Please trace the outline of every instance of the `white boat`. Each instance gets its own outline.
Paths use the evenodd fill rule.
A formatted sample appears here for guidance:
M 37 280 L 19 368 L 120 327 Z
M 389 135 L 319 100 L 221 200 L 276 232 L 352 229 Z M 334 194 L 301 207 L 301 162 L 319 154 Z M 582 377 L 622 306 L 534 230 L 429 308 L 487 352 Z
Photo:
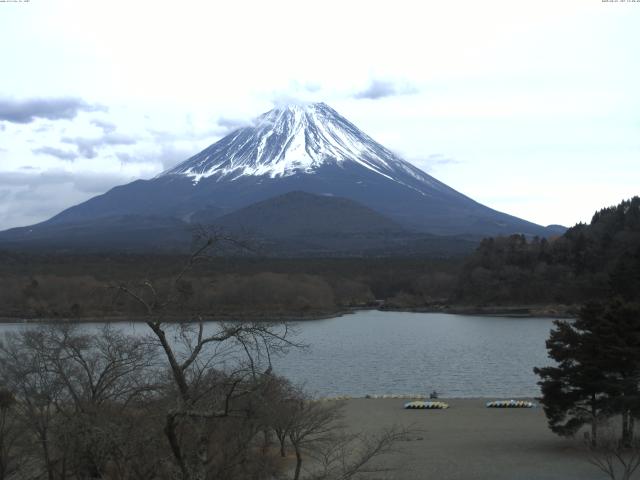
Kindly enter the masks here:
M 533 402 L 522 400 L 515 400 L 498 400 L 487 402 L 486 407 L 489 408 L 533 408 L 536 406 Z

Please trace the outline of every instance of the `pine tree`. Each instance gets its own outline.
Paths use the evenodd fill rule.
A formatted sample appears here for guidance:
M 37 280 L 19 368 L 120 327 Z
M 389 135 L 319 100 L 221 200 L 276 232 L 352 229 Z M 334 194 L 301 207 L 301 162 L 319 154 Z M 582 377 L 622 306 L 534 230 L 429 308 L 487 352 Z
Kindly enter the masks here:
M 591 425 L 591 441 L 595 444 L 597 440 L 597 425 L 600 420 L 619 413 L 622 418 L 622 441 L 627 444 L 632 440 L 634 419 L 640 415 L 640 308 L 636 305 L 614 300 L 605 305 L 591 304 L 584 306 L 575 322 L 556 321 L 547 344 L 550 358 L 557 362 L 557 366 L 533 369 L 541 378 L 542 402 L 551 430 L 560 435 L 571 436 L 586 424 Z
M 640 302 L 640 245 L 634 253 L 627 252 L 621 255 L 611 273 L 609 284 L 612 294 L 621 297 L 628 302 Z
M 612 413 L 620 414 L 622 421 L 622 432 L 621 439 L 624 445 L 631 444 L 633 437 L 634 419 L 640 415 L 640 309 L 638 305 L 630 303 L 624 303 L 618 299 L 609 303 L 606 309 L 599 319 L 597 334 L 602 343 L 601 352 L 603 363 L 603 368 L 607 377 L 607 394 L 610 399 L 610 409 Z
M 595 443 L 597 438 L 597 425 L 600 419 L 606 416 L 607 404 L 604 391 L 606 379 L 598 363 L 598 349 L 591 336 L 585 332 L 590 326 L 583 324 L 583 318 L 591 319 L 590 310 L 599 308 L 593 304 L 582 310 L 580 319 L 575 322 L 561 321 L 554 322 L 557 329 L 551 331 L 550 338 L 546 341 L 549 357 L 556 361 L 558 365 L 553 367 L 534 368 L 534 372 L 541 377 L 540 385 L 542 393 L 541 401 L 551 430 L 562 436 L 572 436 L 585 425 L 591 425 L 591 441 Z

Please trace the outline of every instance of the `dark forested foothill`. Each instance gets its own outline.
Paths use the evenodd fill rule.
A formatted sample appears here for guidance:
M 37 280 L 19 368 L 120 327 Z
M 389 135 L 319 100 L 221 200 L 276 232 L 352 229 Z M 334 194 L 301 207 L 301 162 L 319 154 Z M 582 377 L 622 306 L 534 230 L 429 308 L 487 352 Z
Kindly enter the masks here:
M 588 300 L 605 299 L 613 290 L 630 300 L 640 295 L 640 197 L 635 197 L 616 206 L 600 210 L 594 215 L 590 224 L 578 224 L 559 237 L 547 239 L 535 237 L 530 240 L 521 235 L 485 239 L 464 265 L 456 297 L 458 301 L 467 303 L 510 304 L 544 303 L 551 304 L 579 304 Z
M 447 299 L 455 285 L 461 259 L 369 258 L 294 259 L 246 257 L 213 257 L 199 264 L 185 276 L 180 287 L 186 303 L 168 315 L 200 314 L 224 316 L 271 317 L 302 317 L 334 314 L 352 308 L 375 306 L 379 298 L 402 306 L 423 305 L 434 300 Z M 135 303 L 120 296 L 115 297 L 110 287 L 119 282 L 135 282 L 150 278 L 156 280 L 159 288 L 169 288 L 174 274 L 184 262 L 183 256 L 105 254 L 101 255 L 32 255 L 11 252 L 0 257 L 0 317 L 49 318 L 136 317 L 143 313 Z

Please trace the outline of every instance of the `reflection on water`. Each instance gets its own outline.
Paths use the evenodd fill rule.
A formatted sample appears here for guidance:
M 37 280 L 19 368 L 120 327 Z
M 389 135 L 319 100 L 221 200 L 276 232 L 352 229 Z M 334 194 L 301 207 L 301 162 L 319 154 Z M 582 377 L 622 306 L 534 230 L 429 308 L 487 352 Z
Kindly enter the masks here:
M 545 341 L 552 326 L 552 319 L 488 317 L 426 313 L 412 313 L 363 311 L 336 318 L 297 323 L 299 341 L 308 344 L 309 348 L 303 351 L 294 350 L 284 357 L 274 359 L 274 371 L 304 385 L 310 393 L 325 396 L 343 395 L 362 396 L 369 394 L 424 394 L 435 390 L 445 397 L 530 397 L 540 394 L 531 368 L 549 364 L 545 348 Z M 120 323 L 119 327 L 138 334 L 146 334 L 149 330 L 142 324 Z M 13 324 L 0 325 L 0 331 L 16 330 L 24 326 Z M 84 328 L 98 328 L 100 324 L 87 324 Z

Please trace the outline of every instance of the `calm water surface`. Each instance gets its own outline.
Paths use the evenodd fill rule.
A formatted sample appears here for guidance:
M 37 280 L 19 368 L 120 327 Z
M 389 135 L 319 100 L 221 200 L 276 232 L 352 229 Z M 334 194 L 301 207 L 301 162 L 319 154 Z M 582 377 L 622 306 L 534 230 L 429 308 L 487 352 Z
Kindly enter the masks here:
M 537 378 L 532 371 L 534 366 L 549 365 L 544 343 L 552 326 L 552 320 L 543 318 L 514 318 L 418 313 L 363 311 L 352 315 L 300 324 L 300 339 L 311 346 L 308 352 L 292 352 L 276 364 L 276 368 L 287 377 L 305 383 L 309 391 L 324 395 L 408 394 L 438 391 L 444 397 L 538 396 Z
M 544 318 L 514 318 L 421 313 L 362 311 L 354 314 L 330 319 L 301 322 L 296 325 L 299 332 L 297 340 L 310 346 L 304 351 L 291 351 L 288 355 L 274 360 L 274 370 L 296 382 L 305 385 L 308 392 L 321 396 L 383 394 L 403 394 L 428 393 L 436 389 L 444 397 L 504 397 L 537 396 L 539 391 L 531 368 L 550 364 L 545 347 L 545 341 L 552 326 L 552 320 Z M 145 325 L 124 324 L 120 327 L 137 332 L 147 332 Z M 0 325 L 0 332 L 23 328 L 14 324 Z M 86 328 L 98 328 L 97 323 Z

